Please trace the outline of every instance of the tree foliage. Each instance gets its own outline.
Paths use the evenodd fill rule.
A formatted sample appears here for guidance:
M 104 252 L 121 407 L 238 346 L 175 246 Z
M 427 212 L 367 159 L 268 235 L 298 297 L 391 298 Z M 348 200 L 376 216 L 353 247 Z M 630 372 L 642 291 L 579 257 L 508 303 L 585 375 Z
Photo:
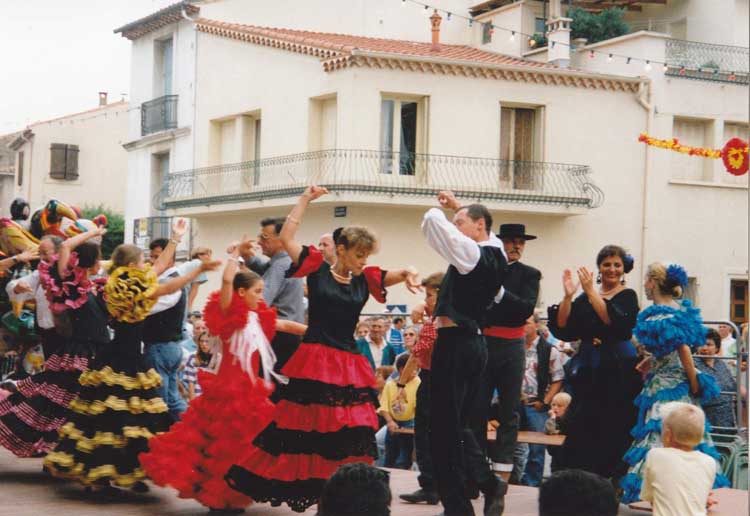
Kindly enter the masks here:
M 124 242 L 124 225 L 125 223 L 123 215 L 101 205 L 97 206 L 87 206 L 82 209 L 84 219 L 93 219 L 100 214 L 104 214 L 107 218 L 107 232 L 103 239 L 101 249 L 103 259 L 109 259 L 113 250 L 119 245 Z
M 568 17 L 572 19 L 571 26 L 571 39 L 586 38 L 589 44 L 598 42 L 621 36 L 628 33 L 630 29 L 627 23 L 623 21 L 624 9 L 614 8 L 607 9 L 598 14 L 594 14 L 581 8 L 571 8 L 568 12 Z

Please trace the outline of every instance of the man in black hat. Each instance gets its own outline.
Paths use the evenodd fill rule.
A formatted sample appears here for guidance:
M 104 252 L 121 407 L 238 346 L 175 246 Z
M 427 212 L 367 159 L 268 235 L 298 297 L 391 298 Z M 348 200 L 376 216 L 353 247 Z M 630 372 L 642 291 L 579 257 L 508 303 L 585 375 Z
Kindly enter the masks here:
M 524 224 L 502 224 L 498 236 L 508 257 L 508 271 L 503 285 L 505 289 L 496 296 L 486 315 L 483 333 L 487 345 L 488 360 L 482 376 L 480 391 L 472 421 L 472 427 L 479 443 L 486 446 L 487 420 L 496 420 L 500 423 L 497 431 L 495 443 L 488 450 L 494 472 L 507 481 L 513 468 L 513 453 L 516 445 L 519 423 L 518 409 L 524 372 L 525 354 L 525 322 L 533 313 L 537 302 L 541 275 L 540 271 L 520 262 L 527 241 L 537 237 L 526 233 Z M 499 394 L 498 410 L 489 417 L 491 399 L 495 388 Z

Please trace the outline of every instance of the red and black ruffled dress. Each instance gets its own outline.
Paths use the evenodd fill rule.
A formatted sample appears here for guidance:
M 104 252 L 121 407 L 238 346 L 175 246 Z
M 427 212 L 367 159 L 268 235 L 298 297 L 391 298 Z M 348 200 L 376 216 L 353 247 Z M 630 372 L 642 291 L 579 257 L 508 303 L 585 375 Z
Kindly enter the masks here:
M 278 385 L 272 399 L 276 404 L 272 422 L 256 437 L 246 455 L 230 469 L 226 477 L 228 484 L 258 502 L 270 502 L 274 507 L 286 502 L 294 511 L 302 512 L 317 502 L 325 482 L 341 464 L 360 462 L 372 463 L 377 454 L 374 433 L 377 429 L 375 378 L 367 358 L 357 351 L 353 334 L 362 309 L 371 294 L 380 302 L 385 302 L 384 278 L 385 272 L 376 267 L 367 267 L 362 275 L 353 277 L 350 284 L 342 284 L 335 280 L 328 265 L 315 247 L 304 247 L 297 266 L 293 266 L 287 274 L 292 277 L 307 277 L 309 297 L 309 326 L 300 346 L 280 371 L 290 381 Z
M 70 259 L 69 273 L 62 277 L 58 273 L 56 256 L 50 263 L 40 262 L 39 271 L 41 285 L 45 288 L 52 312 L 56 315 L 58 325 L 67 328 L 58 327 L 56 338 L 60 343 L 53 354 L 46 359 L 44 371 L 21 380 L 17 385 L 17 392 L 0 402 L 0 444 L 19 457 L 27 457 L 46 453 L 53 448 L 58 439 L 58 429 L 65 424 L 72 414 L 68 406 L 80 391 L 79 376 L 88 369 L 89 362 L 97 348 L 109 342 L 106 309 L 101 298 L 92 292 L 94 285 L 88 278 L 85 270 L 77 266 L 77 255 L 73 253 Z
M 201 370 L 197 373 L 203 394 L 193 400 L 179 422 L 173 425 L 169 432 L 152 438 L 149 443 L 150 451 L 140 455 L 141 466 L 156 484 L 177 488 L 180 498 L 193 498 L 211 509 L 241 509 L 253 502 L 249 497 L 229 487 L 224 478 L 231 465 L 236 461 L 238 450 L 246 450 L 258 434 L 272 419 L 273 405 L 269 398 L 273 389 L 272 384 L 258 376 L 262 351 L 271 352 L 270 341 L 275 333 L 276 311 L 263 304 L 253 312 L 240 297 L 235 294 L 227 314 L 221 311 L 219 305 L 220 292 L 213 292 L 204 310 L 204 319 L 211 334 L 222 338 L 222 360 L 217 374 Z

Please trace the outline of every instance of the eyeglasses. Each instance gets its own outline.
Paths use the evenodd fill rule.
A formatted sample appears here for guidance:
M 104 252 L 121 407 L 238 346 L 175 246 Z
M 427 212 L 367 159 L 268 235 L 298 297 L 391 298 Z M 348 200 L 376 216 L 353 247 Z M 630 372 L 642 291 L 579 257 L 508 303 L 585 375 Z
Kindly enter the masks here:
M 259 233 L 261 234 L 258 234 L 258 238 L 265 241 L 276 237 L 275 235 L 268 235 L 263 233 Z
M 408 332 L 410 333 L 405 333 L 405 336 L 416 336 L 416 333 L 414 333 Z

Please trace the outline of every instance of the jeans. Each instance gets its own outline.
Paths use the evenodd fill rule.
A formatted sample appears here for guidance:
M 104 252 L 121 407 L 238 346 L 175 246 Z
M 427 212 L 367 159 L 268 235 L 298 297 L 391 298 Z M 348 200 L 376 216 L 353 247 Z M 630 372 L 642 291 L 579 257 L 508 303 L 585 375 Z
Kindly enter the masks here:
M 519 426 L 518 400 L 520 399 L 525 365 L 525 354 L 524 339 L 509 339 L 485 336 L 488 353 L 488 361 L 482 377 L 479 395 L 476 400 L 475 412 L 472 416 L 472 427 L 480 447 L 487 450 L 496 471 L 511 472 L 513 465 L 513 457 Z M 487 443 L 487 420 L 496 417 L 499 423 L 495 443 Z M 497 390 L 499 403 L 498 413 L 488 417 L 493 390 Z
M 544 470 L 545 456 L 545 445 L 529 444 L 529 450 L 528 459 L 524 474 L 521 480 L 522 484 L 534 487 L 538 487 L 541 482 Z M 526 431 L 544 432 L 545 423 L 547 418 L 547 411 L 538 412 L 533 406 L 522 405 L 523 416 L 522 427 Z
M 379 467 L 384 467 L 386 454 L 386 446 L 387 426 L 382 426 L 375 434 L 376 444 L 378 452 L 378 458 L 375 462 L 375 465 Z
M 174 342 L 154 343 L 147 345 L 145 355 L 148 366 L 154 368 L 162 378 L 162 385 L 156 388 L 158 395 L 164 400 L 168 407 L 170 417 L 175 421 L 179 420 L 181 415 L 187 408 L 187 404 L 180 394 L 178 384 L 178 376 L 183 354 L 183 348 L 179 341 Z
M 431 375 L 430 370 L 422 369 L 419 374 L 421 381 L 416 394 L 415 430 L 414 441 L 416 452 L 416 458 L 419 470 L 418 482 L 422 489 L 433 492 L 436 491 L 435 487 L 433 465 L 431 452 L 429 447 L 431 428 L 430 404 Z
M 480 378 L 487 359 L 486 345 L 482 337 L 464 327 L 439 328 L 432 359 L 431 372 L 432 379 L 430 396 L 431 428 L 431 446 L 435 477 L 438 493 L 447 515 L 475 515 L 469 497 L 477 486 L 487 497 L 495 494 L 499 482 L 491 471 L 484 454 L 478 445 L 470 426 L 470 417 L 475 398 L 478 394 Z
M 410 434 L 392 433 L 387 430 L 385 441 L 385 468 L 410 469 L 412 464 L 412 454 L 414 450 L 414 436 Z M 396 421 L 399 428 L 414 428 L 414 419 L 406 421 Z

